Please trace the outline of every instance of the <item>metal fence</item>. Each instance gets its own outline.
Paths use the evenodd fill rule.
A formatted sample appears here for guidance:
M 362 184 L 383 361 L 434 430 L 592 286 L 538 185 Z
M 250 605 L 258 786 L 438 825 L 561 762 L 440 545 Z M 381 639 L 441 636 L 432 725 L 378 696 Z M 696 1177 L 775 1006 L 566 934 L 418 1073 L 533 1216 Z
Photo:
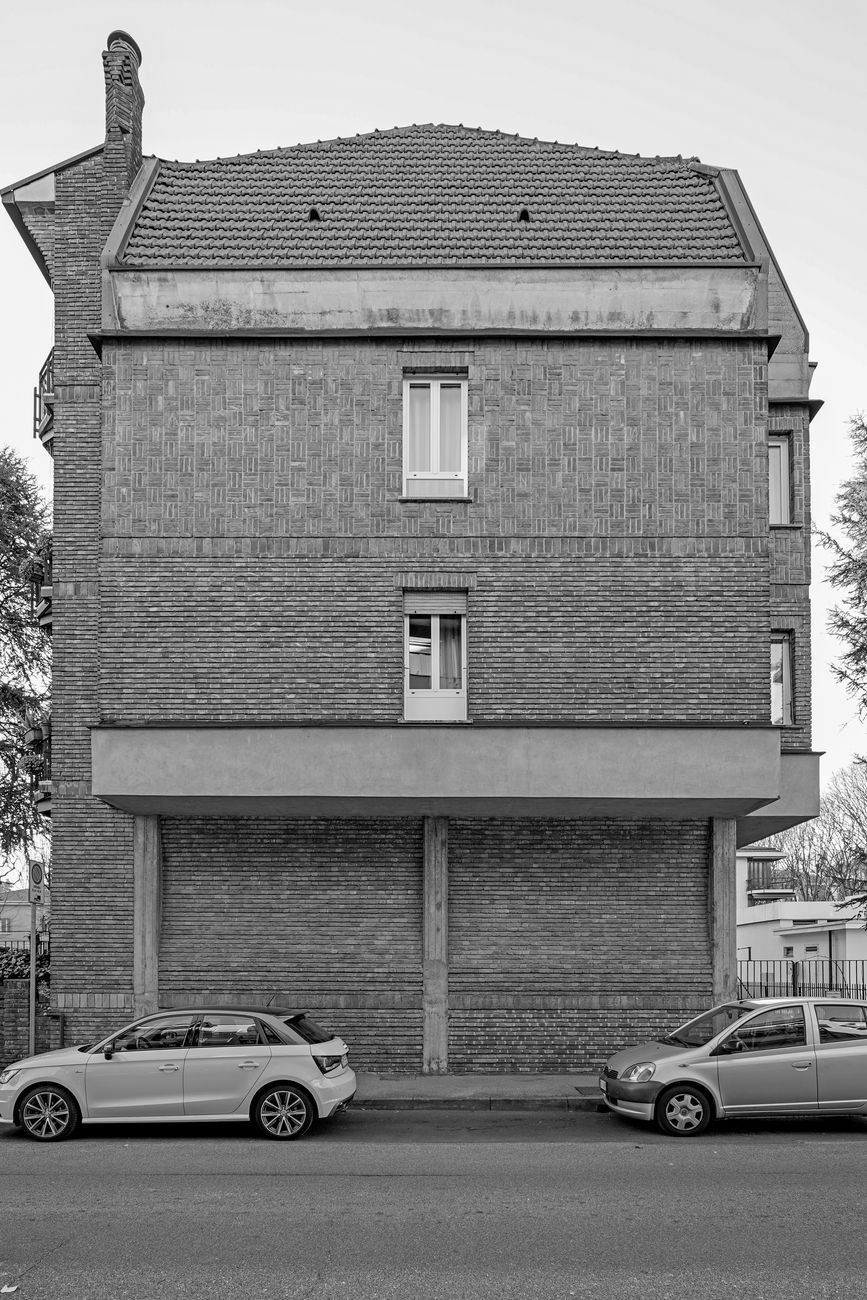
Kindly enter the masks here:
M 747 997 L 823 996 L 839 996 L 867 999 L 867 959 L 847 960 L 813 959 L 805 960 L 781 959 L 777 960 L 751 960 L 738 962 L 738 978 L 740 995 Z
M 5 952 L 9 951 L 16 952 L 21 951 L 30 952 L 30 940 L 29 936 L 18 939 L 8 939 L 0 934 L 0 957 Z M 37 953 L 41 955 L 50 953 L 50 934 L 42 932 L 37 934 Z

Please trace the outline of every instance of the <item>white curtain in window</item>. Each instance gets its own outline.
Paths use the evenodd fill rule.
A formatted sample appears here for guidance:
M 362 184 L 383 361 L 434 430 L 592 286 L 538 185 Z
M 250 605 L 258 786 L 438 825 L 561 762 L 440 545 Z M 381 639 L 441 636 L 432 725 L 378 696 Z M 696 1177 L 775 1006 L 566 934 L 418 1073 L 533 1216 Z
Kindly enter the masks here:
M 461 385 L 440 384 L 439 467 L 440 472 L 450 472 L 459 473 L 461 468 Z
M 431 389 L 429 384 L 411 384 L 409 390 L 409 431 L 408 470 L 412 473 L 431 471 Z
M 440 629 L 440 660 L 439 664 L 440 690 L 460 690 L 462 686 L 461 641 L 461 617 L 457 615 L 441 615 L 439 619 Z

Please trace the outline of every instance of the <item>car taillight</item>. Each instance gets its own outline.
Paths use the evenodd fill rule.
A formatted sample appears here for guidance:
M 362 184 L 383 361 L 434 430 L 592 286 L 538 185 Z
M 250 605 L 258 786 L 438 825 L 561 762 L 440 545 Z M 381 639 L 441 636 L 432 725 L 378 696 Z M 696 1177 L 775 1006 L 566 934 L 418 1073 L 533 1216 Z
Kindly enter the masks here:
M 348 1059 L 345 1053 L 343 1056 L 332 1055 L 324 1056 L 314 1055 L 314 1059 L 318 1067 L 323 1074 L 328 1074 L 346 1065 Z

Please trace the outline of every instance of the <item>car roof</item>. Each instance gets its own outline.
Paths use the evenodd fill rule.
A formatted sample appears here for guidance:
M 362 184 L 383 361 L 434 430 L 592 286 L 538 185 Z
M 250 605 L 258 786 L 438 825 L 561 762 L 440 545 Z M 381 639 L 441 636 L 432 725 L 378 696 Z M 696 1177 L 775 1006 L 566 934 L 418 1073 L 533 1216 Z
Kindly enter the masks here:
M 824 1004 L 836 1002 L 853 1003 L 867 1005 L 865 998 L 838 993 L 820 996 L 815 995 L 805 996 L 794 994 L 785 997 L 765 998 L 746 998 L 737 1000 L 737 1005 L 753 1007 L 771 1007 L 799 1003 Z
M 307 1015 L 307 1011 L 295 1009 L 271 1006 L 207 1004 L 203 1006 L 188 1006 L 163 1008 L 151 1015 L 180 1014 L 209 1014 L 214 1013 L 227 1014 L 249 1014 L 274 1016 L 281 1019 L 298 1018 Z

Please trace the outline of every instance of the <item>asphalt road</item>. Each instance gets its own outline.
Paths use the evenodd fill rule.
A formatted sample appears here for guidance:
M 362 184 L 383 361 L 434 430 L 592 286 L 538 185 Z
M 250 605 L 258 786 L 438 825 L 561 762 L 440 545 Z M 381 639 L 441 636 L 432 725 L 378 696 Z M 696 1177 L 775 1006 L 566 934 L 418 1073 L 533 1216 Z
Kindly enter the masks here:
M 90 1128 L 68 1144 L 39 1146 L 8 1130 L 0 1131 L 0 1287 L 17 1287 L 21 1300 L 148 1300 L 152 1297 L 356 1298 L 363 1300 L 571 1300 L 860 1300 L 867 1297 L 867 1120 L 785 1121 L 721 1126 L 699 1139 L 667 1139 L 648 1128 L 587 1112 L 351 1112 L 298 1143 L 269 1143 L 238 1127 L 160 1125 Z

